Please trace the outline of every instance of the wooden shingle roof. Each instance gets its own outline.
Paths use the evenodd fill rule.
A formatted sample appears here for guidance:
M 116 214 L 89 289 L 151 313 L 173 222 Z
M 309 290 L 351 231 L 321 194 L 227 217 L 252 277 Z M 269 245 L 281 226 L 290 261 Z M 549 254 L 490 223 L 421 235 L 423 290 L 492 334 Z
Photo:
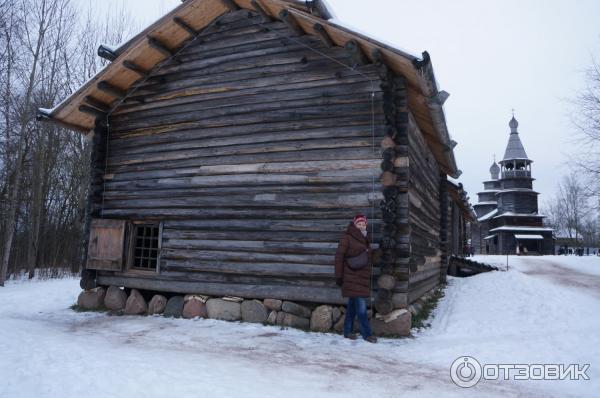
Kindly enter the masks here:
M 371 63 L 375 61 L 377 56 L 392 70 L 406 79 L 409 107 L 426 139 L 441 169 L 447 174 L 456 178 L 460 173 L 456 166 L 453 150 L 456 143 L 450 140 L 442 106 L 448 94 L 443 91 L 438 91 L 429 56 L 425 51 L 422 59 L 377 41 L 327 20 L 328 12 L 322 5 L 311 13 L 303 4 L 292 0 L 187 0 L 114 51 L 114 60 L 71 95 L 52 110 L 40 110 L 37 117 L 58 123 L 70 129 L 86 133 L 94 127 L 96 117 L 89 111 L 90 107 L 109 112 L 118 105 L 119 96 L 127 93 L 144 74 L 151 74 L 169 60 L 169 51 L 174 52 L 181 48 L 194 36 L 194 32 L 200 32 L 223 14 L 238 8 L 255 11 L 257 7 L 273 19 L 280 19 L 286 14 L 303 33 L 320 37 L 325 33 L 333 45 L 344 46 L 353 39 Z

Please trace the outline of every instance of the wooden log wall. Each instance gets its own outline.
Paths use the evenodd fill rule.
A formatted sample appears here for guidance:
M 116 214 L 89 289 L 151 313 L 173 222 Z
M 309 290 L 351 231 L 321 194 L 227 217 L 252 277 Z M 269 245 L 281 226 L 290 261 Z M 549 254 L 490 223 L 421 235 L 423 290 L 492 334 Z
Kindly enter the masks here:
M 441 255 L 440 260 L 441 266 L 439 278 L 440 282 L 442 283 L 446 282 L 450 262 L 451 254 L 450 245 L 454 246 L 454 241 L 459 238 L 455 237 L 456 225 L 457 227 L 459 216 L 460 218 L 458 207 L 451 198 L 447 188 L 447 179 L 445 175 L 440 175 L 440 207 L 441 211 L 440 218 L 440 243 Z
M 91 218 L 97 218 L 101 217 L 103 185 L 104 181 L 103 177 L 106 163 L 107 139 L 107 135 L 108 131 L 106 125 L 105 120 L 99 118 L 96 122 L 96 126 L 93 131 L 91 139 L 91 149 L 89 185 L 85 213 L 84 231 L 82 245 L 82 272 L 80 284 L 83 289 L 90 289 L 95 287 L 96 271 L 86 269 L 91 222 Z
M 410 253 L 409 302 L 414 301 L 439 283 L 442 265 L 445 260 L 447 240 L 447 213 L 448 201 L 445 187 L 446 177 L 441 173 L 431 151 L 427 145 L 420 130 L 411 115 L 408 126 L 408 148 L 410 166 L 408 195 L 409 199 L 410 245 Z
M 380 262 L 381 274 L 377 280 L 378 288 L 375 305 L 378 312 L 385 314 L 396 308 L 404 307 L 408 305 L 405 287 L 408 283 L 410 252 L 410 238 L 411 228 L 409 222 L 408 187 L 409 170 L 408 151 L 408 124 L 409 114 L 407 104 L 405 81 L 402 76 L 396 76 L 382 61 L 379 53 L 374 53 L 374 57 L 381 81 L 381 87 L 383 91 L 383 107 L 385 115 L 385 137 L 381 142 L 382 155 L 383 159 L 381 164 L 383 199 L 380 204 L 383 218 L 383 227 L 381 243 L 381 255 Z
M 333 265 L 335 249 L 343 231 L 356 213 L 366 213 L 374 230 L 374 243 L 382 237 L 381 184 L 381 142 L 385 135 L 381 82 L 373 63 L 350 70 L 308 49 L 306 45 L 351 66 L 351 54 L 343 47 L 329 48 L 317 38 L 304 35 L 290 39 L 291 33 L 282 22 L 266 22 L 256 13 L 241 10 L 227 14 L 200 35 L 198 40 L 144 83 L 112 115 L 103 217 L 136 220 L 159 220 L 164 222 L 159 274 L 99 273 L 98 283 L 115 283 L 138 288 L 193 293 L 238 295 L 253 298 L 269 297 L 305 301 L 345 303 L 335 282 Z M 406 302 L 408 282 L 396 286 L 398 300 Z M 382 271 L 374 269 L 375 278 Z

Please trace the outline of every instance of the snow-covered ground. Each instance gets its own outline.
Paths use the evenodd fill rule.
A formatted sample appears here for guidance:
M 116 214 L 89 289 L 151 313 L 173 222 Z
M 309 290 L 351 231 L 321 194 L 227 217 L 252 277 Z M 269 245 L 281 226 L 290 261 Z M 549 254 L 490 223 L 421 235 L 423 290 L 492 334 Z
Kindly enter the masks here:
M 548 257 L 509 257 L 509 271 L 491 272 L 468 278 L 450 278 L 444 297 L 434 312 L 431 327 L 414 333 L 414 337 L 402 339 L 381 339 L 378 344 L 346 340 L 335 334 L 319 334 L 268 326 L 199 319 L 189 320 L 156 317 L 110 316 L 104 313 L 78 313 L 69 309 L 79 294 L 78 280 L 70 278 L 56 280 L 10 281 L 0 292 L 0 397 L 127 397 L 141 395 L 148 397 L 303 397 L 334 396 L 420 397 L 439 396 L 508 397 L 517 396 L 596 397 L 600 387 L 600 258 Z M 482 381 L 467 390 L 457 386 L 450 380 L 450 365 L 457 357 L 470 355 L 480 362 L 510 364 L 569 363 L 590 364 L 588 381 Z M 475 259 L 504 266 L 507 257 L 488 256 Z

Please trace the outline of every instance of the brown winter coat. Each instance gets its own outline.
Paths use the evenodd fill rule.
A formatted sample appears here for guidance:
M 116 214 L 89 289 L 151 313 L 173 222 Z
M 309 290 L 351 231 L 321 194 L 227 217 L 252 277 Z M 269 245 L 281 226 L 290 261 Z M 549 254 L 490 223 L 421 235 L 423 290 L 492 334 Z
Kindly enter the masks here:
M 373 257 L 372 256 L 372 250 L 369 244 L 371 237 L 367 229 L 367 236 L 363 237 L 360 229 L 351 222 L 339 242 L 335 257 L 335 277 L 343 279 L 342 292 L 342 297 L 369 297 L 370 293 L 370 281 Z M 358 270 L 354 270 L 349 267 L 346 258 L 357 256 L 362 253 L 365 249 L 369 249 L 369 264 L 365 267 Z

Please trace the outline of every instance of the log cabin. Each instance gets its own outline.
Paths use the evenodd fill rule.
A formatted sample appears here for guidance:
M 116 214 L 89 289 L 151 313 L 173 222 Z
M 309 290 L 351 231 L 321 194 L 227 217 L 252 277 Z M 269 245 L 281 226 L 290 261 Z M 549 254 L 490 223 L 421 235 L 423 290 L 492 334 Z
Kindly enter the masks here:
M 52 122 L 88 136 L 92 148 L 81 288 L 111 285 L 162 292 L 296 300 L 302 302 L 337 304 L 346 302 L 335 283 L 333 260 L 339 238 L 356 213 L 367 215 L 375 252 L 371 302 L 380 315 L 408 306 L 444 281 L 448 263 L 450 232 L 461 217 L 448 218 L 454 202 L 464 199 L 450 193 L 448 178 L 459 175 L 442 105 L 449 94 L 438 89 L 428 52 L 416 57 L 335 23 L 323 3 L 271 0 L 187 0 L 118 48 L 102 44 L 97 53 L 111 62 L 100 72 L 53 109 L 39 109 L 38 120 Z

